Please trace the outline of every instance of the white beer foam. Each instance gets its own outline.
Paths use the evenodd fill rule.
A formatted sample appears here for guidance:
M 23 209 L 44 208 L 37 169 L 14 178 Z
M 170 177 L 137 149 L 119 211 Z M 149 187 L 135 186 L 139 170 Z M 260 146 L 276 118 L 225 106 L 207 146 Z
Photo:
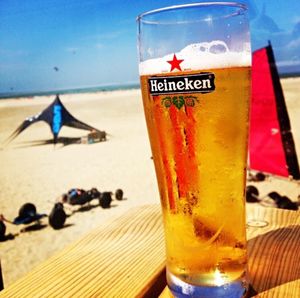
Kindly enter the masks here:
M 251 66 L 251 53 L 250 44 L 245 44 L 245 50 L 241 52 L 233 52 L 229 50 L 226 44 L 222 41 L 217 40 L 215 41 L 202 43 L 190 44 L 179 52 L 175 53 L 171 53 L 161 58 L 149 59 L 140 63 L 139 66 L 139 71 L 140 75 L 146 75 L 170 72 L 171 65 L 167 62 L 173 59 L 174 54 L 176 54 L 177 60 L 181 59 L 185 60 L 180 64 L 181 70 L 202 70 L 209 69 L 246 66 Z M 172 72 L 176 73 L 177 69 Z

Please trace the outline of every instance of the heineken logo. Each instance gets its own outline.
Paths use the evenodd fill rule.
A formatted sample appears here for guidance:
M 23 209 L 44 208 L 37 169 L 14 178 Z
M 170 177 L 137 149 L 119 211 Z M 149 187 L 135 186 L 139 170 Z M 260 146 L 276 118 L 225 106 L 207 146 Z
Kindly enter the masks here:
M 188 96 L 167 96 L 163 98 L 162 99 L 161 103 L 167 108 L 169 108 L 173 105 L 179 110 L 184 106 L 192 107 L 196 106 L 194 105 L 200 101 L 194 96 L 186 95 Z
M 215 89 L 214 81 L 215 77 L 213 73 L 207 72 L 203 72 L 198 74 L 185 75 L 160 77 L 149 77 L 148 82 L 150 93 L 152 95 L 174 94 L 195 93 L 209 93 L 214 91 Z

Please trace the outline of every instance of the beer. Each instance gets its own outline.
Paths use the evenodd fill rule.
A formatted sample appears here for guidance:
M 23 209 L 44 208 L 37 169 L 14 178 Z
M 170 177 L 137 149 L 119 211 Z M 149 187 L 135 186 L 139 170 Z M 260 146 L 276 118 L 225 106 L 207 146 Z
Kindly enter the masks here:
M 166 247 L 166 270 L 168 287 L 175 297 L 188 297 L 217 298 L 221 297 L 240 298 L 244 296 L 248 288 L 246 273 L 247 263 L 246 250 L 245 189 L 248 138 L 251 54 L 247 9 L 243 4 L 222 2 L 202 2 L 163 8 L 143 13 L 138 18 L 139 71 L 144 109 L 160 195 L 164 224 Z
M 233 66 L 226 68 L 209 69 L 170 73 L 141 75 L 141 85 L 144 108 L 163 210 L 167 256 L 167 268 L 172 275 L 190 284 L 213 286 L 232 282 L 242 277 L 245 272 L 246 257 L 245 212 L 244 196 L 247 154 L 249 105 L 249 84 L 250 70 L 249 66 Z M 194 93 L 195 90 L 184 91 L 175 89 L 176 85 L 167 80 L 170 77 L 188 78 L 197 76 L 210 74 L 214 76 L 214 82 L 204 81 L 208 88 L 215 84 L 215 90 Z M 160 78 L 162 93 L 167 89 L 168 94 L 149 94 L 156 91 L 159 83 L 153 84 L 153 78 Z M 186 80 L 189 89 L 194 85 Z

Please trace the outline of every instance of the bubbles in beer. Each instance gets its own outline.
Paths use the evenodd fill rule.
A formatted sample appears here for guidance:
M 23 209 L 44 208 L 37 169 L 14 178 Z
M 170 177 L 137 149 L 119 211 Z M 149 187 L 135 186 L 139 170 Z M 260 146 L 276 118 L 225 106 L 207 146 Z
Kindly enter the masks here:
M 188 204 L 184 204 L 183 209 L 183 213 L 187 215 L 192 215 L 192 209 L 190 205 Z
M 188 45 L 179 52 L 175 53 L 177 58 L 185 60 L 180 65 L 182 70 L 202 70 L 214 68 L 221 68 L 239 66 L 251 66 L 251 51 L 249 45 L 245 45 L 242 52 L 231 51 L 225 42 L 220 40 L 214 40 L 216 41 L 197 43 Z M 166 61 L 172 60 L 174 53 L 171 53 L 163 57 L 153 59 L 149 59 L 140 63 L 139 67 L 140 75 L 145 75 L 170 72 L 170 66 Z
M 194 206 L 197 205 L 198 201 L 198 199 L 196 195 L 192 193 L 191 195 L 187 197 L 187 200 L 190 206 Z

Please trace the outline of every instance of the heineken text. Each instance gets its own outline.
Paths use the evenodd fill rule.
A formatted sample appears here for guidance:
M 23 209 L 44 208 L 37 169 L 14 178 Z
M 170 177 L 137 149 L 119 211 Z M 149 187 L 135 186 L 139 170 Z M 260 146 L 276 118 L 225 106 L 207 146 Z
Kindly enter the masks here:
M 159 77 L 161 76 L 154 77 L 150 77 L 148 80 L 150 94 L 155 95 L 163 94 L 188 93 L 209 93 L 215 90 L 214 79 L 215 77 L 213 73 L 200 73 L 200 74 L 173 76 Z

